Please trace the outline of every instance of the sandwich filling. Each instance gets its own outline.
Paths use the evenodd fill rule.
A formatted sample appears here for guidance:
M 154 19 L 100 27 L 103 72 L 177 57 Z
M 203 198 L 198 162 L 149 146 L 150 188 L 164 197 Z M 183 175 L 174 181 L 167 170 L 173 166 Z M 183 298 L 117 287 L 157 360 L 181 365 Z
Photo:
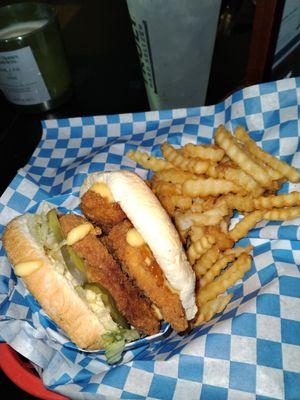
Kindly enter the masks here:
M 187 320 L 193 319 L 197 310 L 194 293 L 195 289 L 195 275 L 187 259 L 177 232 L 169 217 L 151 190 L 142 179 L 131 171 L 118 171 L 90 174 L 85 181 L 81 189 L 81 209 L 86 217 L 98 225 L 108 234 L 115 226 L 120 225 L 124 221 L 129 220 L 142 237 L 149 247 L 157 263 L 162 270 L 164 277 L 170 288 L 178 294 L 181 303 Z
M 114 363 L 120 360 L 122 352 L 126 343 L 138 339 L 140 336 L 136 329 L 131 329 L 125 320 L 116 309 L 112 299 L 104 288 L 87 283 L 87 276 L 84 262 L 74 251 L 71 246 L 67 245 L 64 235 L 55 210 L 53 208 L 50 212 L 46 213 L 28 215 L 27 223 L 30 233 L 35 239 L 38 246 L 42 247 L 56 272 L 65 278 L 68 283 L 88 306 L 91 311 L 96 315 L 106 331 L 102 336 L 105 348 L 106 357 L 109 363 Z

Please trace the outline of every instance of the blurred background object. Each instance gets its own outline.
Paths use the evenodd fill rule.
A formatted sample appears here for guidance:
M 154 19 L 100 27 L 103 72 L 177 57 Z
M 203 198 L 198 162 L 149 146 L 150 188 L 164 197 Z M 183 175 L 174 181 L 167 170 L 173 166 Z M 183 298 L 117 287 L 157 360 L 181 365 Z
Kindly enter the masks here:
M 29 112 L 47 111 L 62 104 L 70 97 L 71 87 L 71 81 L 56 13 L 54 8 L 46 4 L 39 3 L 23 2 L 0 7 L 0 87 L 7 99 L 22 111 Z
M 202 2 L 198 0 L 127 0 L 128 6 L 146 88 L 150 107 L 153 110 L 198 106 L 204 104 L 208 82 L 221 0 L 213 0 Z

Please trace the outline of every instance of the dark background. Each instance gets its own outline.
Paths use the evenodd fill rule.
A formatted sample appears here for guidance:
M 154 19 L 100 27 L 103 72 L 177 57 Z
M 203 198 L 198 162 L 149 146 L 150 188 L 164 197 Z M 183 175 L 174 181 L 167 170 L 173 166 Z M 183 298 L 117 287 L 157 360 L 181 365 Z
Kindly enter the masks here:
M 19 113 L 0 95 L 0 194 L 6 189 L 18 169 L 25 165 L 41 137 L 41 119 L 145 111 L 150 109 L 148 103 L 125 0 L 57 0 L 48 2 L 57 8 L 73 82 L 73 94 L 69 101 L 62 106 L 47 113 L 31 115 Z M 245 80 L 256 2 L 251 0 L 223 0 L 220 15 L 214 50 L 206 100 L 207 105 L 217 103 L 234 91 L 246 85 Z M 300 51 L 299 46 L 278 68 L 267 76 L 264 80 L 274 80 L 289 76 L 299 76 L 300 64 Z M 0 370 L 0 390 L 5 392 L 6 399 L 32 399 L 14 386 Z M 0 1 L 0 5 L 10 4 L 18 1 Z

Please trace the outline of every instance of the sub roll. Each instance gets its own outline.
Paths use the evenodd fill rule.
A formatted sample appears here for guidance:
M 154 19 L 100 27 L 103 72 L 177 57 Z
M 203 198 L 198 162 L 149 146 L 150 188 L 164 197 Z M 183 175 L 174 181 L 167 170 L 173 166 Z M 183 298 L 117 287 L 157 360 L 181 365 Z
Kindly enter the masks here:
M 195 302 L 195 276 L 188 262 L 177 233 L 168 216 L 155 196 L 144 182 L 135 174 L 127 171 L 90 174 L 81 188 L 80 206 L 84 216 L 69 213 L 60 215 L 55 209 L 39 214 L 25 214 L 12 220 L 7 226 L 3 236 L 3 244 L 16 275 L 20 277 L 48 315 L 67 335 L 79 348 L 88 350 L 105 349 L 108 362 L 113 363 L 120 359 L 125 343 L 159 332 L 161 319 L 167 321 L 178 332 L 186 331 L 197 310 Z

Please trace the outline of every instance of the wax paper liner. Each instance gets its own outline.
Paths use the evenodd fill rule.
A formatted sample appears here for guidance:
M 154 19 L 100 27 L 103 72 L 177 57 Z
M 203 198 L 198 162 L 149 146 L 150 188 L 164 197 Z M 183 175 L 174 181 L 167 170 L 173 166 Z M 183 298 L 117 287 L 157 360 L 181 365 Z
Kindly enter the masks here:
M 82 352 L 69 342 L 49 319 L 13 273 L 1 247 L 0 304 L 0 334 L 2 339 L 41 368 L 44 385 L 74 399 L 114 398 L 133 399 L 180 399 L 188 397 L 192 399 L 300 399 L 300 284 L 299 261 L 300 257 L 299 230 L 299 219 L 286 222 L 264 222 L 250 232 L 240 244 L 254 244 L 252 269 L 231 290 L 235 295 L 223 313 L 185 336 L 180 336 L 167 329 L 161 340 L 154 340 L 125 352 L 122 363 L 113 367 L 106 365 L 103 354 Z M 160 144 L 167 140 L 176 147 L 188 143 L 210 143 L 217 126 L 222 123 L 231 130 L 241 123 L 264 149 L 297 167 L 300 167 L 299 132 L 300 79 L 296 78 L 252 86 L 235 93 L 223 102 L 213 106 L 142 113 L 51 120 L 43 121 L 43 137 L 28 164 L 20 170 L 1 198 L 0 211 L 1 231 L 10 219 L 28 210 L 35 211 L 44 200 L 66 209 L 76 209 L 78 202 L 78 191 L 87 173 L 100 170 L 131 169 L 144 178 L 148 176 L 147 172 L 125 157 L 127 150 L 137 148 L 160 156 Z M 299 190 L 298 185 L 286 184 L 281 191 Z

